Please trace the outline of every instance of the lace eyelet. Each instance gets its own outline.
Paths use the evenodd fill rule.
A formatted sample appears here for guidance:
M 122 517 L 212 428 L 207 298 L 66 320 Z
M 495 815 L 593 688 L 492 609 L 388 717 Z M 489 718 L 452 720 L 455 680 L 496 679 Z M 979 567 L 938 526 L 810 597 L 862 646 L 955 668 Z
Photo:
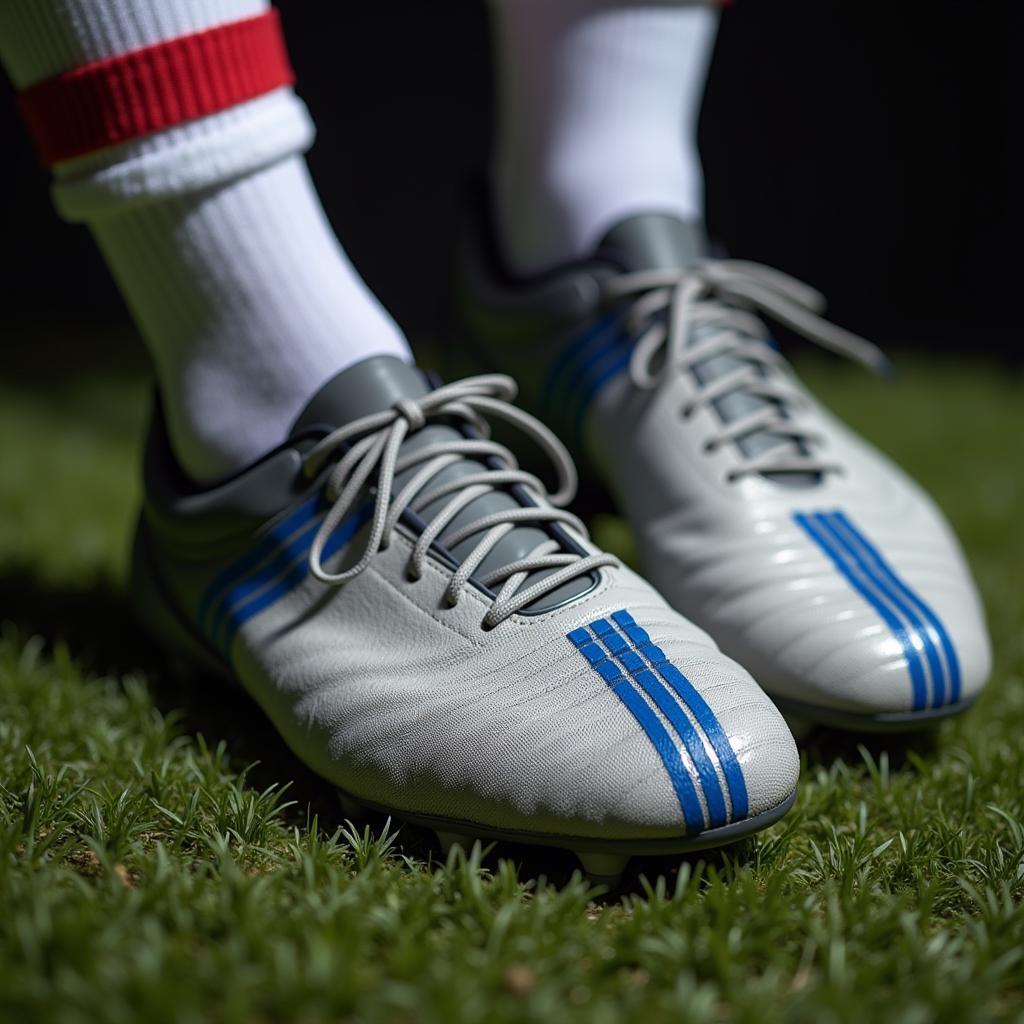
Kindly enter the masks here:
M 491 632 L 496 626 L 496 624 L 489 624 L 486 619 L 481 621 L 480 627 L 481 631 L 486 632 Z
M 717 445 L 712 441 L 706 441 L 702 446 L 702 450 L 704 454 L 714 454 L 717 450 Z
M 422 573 L 416 573 L 410 567 L 406 569 L 405 576 L 406 582 L 413 584 L 419 582 L 422 578 Z
M 681 418 L 685 421 L 691 420 L 696 411 L 695 407 L 687 406 L 681 409 Z
M 735 471 L 729 471 L 724 478 L 725 484 L 733 484 L 737 482 L 741 479 L 741 474 Z

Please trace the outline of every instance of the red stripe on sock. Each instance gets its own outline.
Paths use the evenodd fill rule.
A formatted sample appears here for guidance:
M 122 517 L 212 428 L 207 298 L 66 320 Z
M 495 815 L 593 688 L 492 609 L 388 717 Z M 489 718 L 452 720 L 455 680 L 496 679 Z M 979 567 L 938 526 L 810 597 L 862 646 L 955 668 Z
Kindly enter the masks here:
M 42 162 L 47 166 L 224 110 L 294 82 L 277 12 L 273 8 L 262 15 L 229 23 L 76 68 L 34 85 L 19 95 L 18 104 Z

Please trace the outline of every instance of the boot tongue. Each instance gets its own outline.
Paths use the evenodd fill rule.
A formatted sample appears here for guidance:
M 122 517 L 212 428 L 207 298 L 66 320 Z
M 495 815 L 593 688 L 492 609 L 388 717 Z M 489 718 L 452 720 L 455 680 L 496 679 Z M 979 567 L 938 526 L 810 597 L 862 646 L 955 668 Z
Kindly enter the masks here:
M 395 357 L 379 356 L 359 362 L 328 381 L 312 399 L 298 418 L 292 430 L 293 437 L 318 427 L 335 428 L 356 419 L 379 412 L 390 407 L 400 400 L 422 398 L 430 389 L 423 373 L 416 367 Z
M 598 260 L 614 263 L 627 272 L 661 269 L 681 269 L 708 255 L 708 245 L 702 225 L 688 222 L 663 214 L 643 214 L 621 221 L 608 232 L 599 243 L 596 255 Z
M 708 257 L 710 249 L 703 226 L 663 214 L 645 214 L 626 219 L 611 229 L 600 242 L 595 254 L 598 260 L 615 264 L 625 272 L 671 269 L 684 269 L 697 260 Z M 738 389 L 714 401 L 713 408 L 723 423 L 727 424 L 772 404 L 769 400 Z M 773 448 L 781 454 L 787 449 L 797 454 L 803 450 L 798 442 L 790 441 L 780 444 L 779 436 L 769 431 L 757 431 L 739 440 L 736 445 L 750 458 Z M 731 355 L 720 355 L 705 359 L 693 366 L 691 371 L 698 384 L 705 385 L 745 365 L 745 361 Z M 817 473 L 765 473 L 765 477 L 785 486 L 807 486 L 819 480 Z M 688 340 L 689 345 L 695 344 L 703 337 L 698 330 Z
M 321 388 L 296 421 L 291 436 L 296 437 L 315 429 L 330 430 L 356 419 L 385 410 L 401 400 L 422 398 L 432 390 L 423 372 L 414 366 L 393 356 L 378 356 L 360 362 L 340 373 Z M 485 558 L 473 578 L 484 578 L 488 573 L 526 556 L 550 537 L 544 530 L 530 526 L 517 526 L 506 535 Z M 495 489 L 472 501 L 455 516 L 444 532 L 451 532 L 471 521 L 496 512 L 522 507 L 510 492 Z M 440 423 L 431 423 L 407 437 L 399 452 L 403 454 L 430 445 L 466 438 L 457 428 Z M 523 610 L 534 612 L 546 611 L 590 590 L 593 582 L 583 575 L 543 596 Z M 454 479 L 479 472 L 486 464 L 474 459 L 466 458 L 445 468 L 426 485 L 428 490 Z M 481 531 L 450 549 L 453 556 L 461 562 L 484 536 Z M 428 523 L 455 495 L 449 494 L 420 510 L 419 515 Z M 422 467 L 421 463 L 395 476 L 394 493 L 398 493 L 409 479 Z M 527 586 L 550 574 L 552 569 L 531 574 L 522 585 Z

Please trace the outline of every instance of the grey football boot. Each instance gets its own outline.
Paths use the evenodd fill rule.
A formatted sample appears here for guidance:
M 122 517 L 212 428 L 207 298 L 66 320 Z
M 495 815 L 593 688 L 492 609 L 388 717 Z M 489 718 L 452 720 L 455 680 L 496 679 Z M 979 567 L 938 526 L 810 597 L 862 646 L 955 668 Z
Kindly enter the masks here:
M 783 814 L 793 801 L 799 762 L 786 722 L 744 669 L 720 653 L 708 636 L 670 608 L 647 583 L 591 544 L 580 522 L 560 506 L 571 496 L 576 476 L 567 452 L 548 430 L 509 403 L 516 386 L 505 376 L 480 377 L 433 389 L 420 371 L 392 357 L 358 363 L 325 386 L 301 416 L 289 441 L 232 479 L 202 490 L 182 479 L 157 417 L 145 458 L 145 503 L 134 551 L 134 589 L 143 621 L 169 646 L 238 681 L 257 700 L 298 757 L 353 800 L 425 825 L 445 836 L 491 837 L 572 848 L 594 874 L 613 875 L 631 854 L 681 851 L 727 842 L 765 827 Z M 517 426 L 549 456 L 559 476 L 553 495 L 489 435 L 486 417 Z
M 760 312 L 827 348 L 882 370 L 888 364 L 879 349 L 820 318 L 823 298 L 805 285 L 757 263 L 708 259 L 702 231 L 670 217 L 650 214 L 623 221 L 608 234 L 591 259 L 526 282 L 509 277 L 482 231 L 468 231 L 461 247 L 461 318 L 486 367 L 513 372 L 523 385 L 523 401 L 565 438 L 579 461 L 610 488 L 634 531 L 644 573 L 677 610 L 708 631 L 725 652 L 747 667 L 779 705 L 799 716 L 854 729 L 906 728 L 930 722 L 968 707 L 989 677 L 990 648 L 981 604 L 956 538 L 930 498 L 895 465 L 838 421 L 811 396 L 773 345 Z

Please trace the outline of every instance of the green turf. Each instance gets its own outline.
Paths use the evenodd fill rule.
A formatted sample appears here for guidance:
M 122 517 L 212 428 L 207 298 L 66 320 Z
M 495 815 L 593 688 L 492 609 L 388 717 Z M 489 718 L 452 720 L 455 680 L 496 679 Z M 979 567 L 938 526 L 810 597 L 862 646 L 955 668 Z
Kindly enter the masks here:
M 292 758 L 246 699 L 201 678 L 178 680 L 137 633 L 121 588 L 127 534 L 136 497 L 137 436 L 145 408 L 145 381 L 115 348 L 100 359 L 84 340 L 73 346 L 13 346 L 0 387 L 0 619 L 11 619 L 0 640 L 0 1020 L 13 1022 L 540 1021 L 898 1021 L 1024 1019 L 1024 588 L 1021 383 L 988 368 L 919 359 L 902 359 L 903 382 L 892 389 L 833 362 L 812 363 L 807 374 L 832 406 L 910 467 L 936 494 L 963 536 L 986 598 L 997 653 L 994 683 L 975 711 L 929 738 L 858 741 L 826 732 L 808 738 L 797 808 L 781 825 L 721 856 L 635 864 L 622 893 L 601 896 L 574 876 L 571 856 L 502 848 L 519 866 L 477 853 L 442 859 L 430 836 L 411 828 L 365 833 L 345 827 L 331 793 Z M 606 517 L 596 525 L 603 540 L 629 551 L 622 524 Z

